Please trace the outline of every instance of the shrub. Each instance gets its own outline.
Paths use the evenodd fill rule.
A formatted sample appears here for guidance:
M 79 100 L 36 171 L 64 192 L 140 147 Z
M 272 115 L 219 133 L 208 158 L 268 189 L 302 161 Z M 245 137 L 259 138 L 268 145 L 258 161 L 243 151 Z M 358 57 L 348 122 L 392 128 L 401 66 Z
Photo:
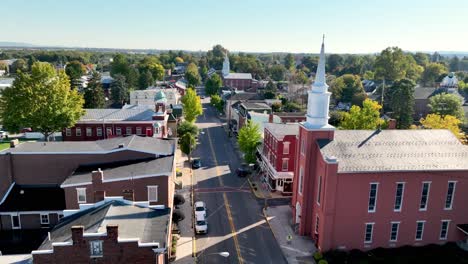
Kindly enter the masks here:
M 180 194 L 175 194 L 174 197 L 174 205 L 181 205 L 185 203 L 185 198 Z
M 328 261 L 324 259 L 322 259 L 318 261 L 318 264 L 328 264 Z
M 313 255 L 313 258 L 317 261 L 323 258 L 323 256 L 321 252 L 320 251 L 316 251 Z

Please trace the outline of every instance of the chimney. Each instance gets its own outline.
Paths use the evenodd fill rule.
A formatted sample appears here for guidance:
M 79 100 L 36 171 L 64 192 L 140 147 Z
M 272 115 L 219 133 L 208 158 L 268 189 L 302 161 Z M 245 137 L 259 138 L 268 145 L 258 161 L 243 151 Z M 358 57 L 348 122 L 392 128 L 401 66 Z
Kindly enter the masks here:
M 397 127 L 397 123 L 395 119 L 389 119 L 388 122 L 388 129 L 396 129 Z
M 10 148 L 14 148 L 19 144 L 19 140 L 17 139 L 13 139 L 15 140 L 11 140 L 10 143 Z
M 83 238 L 84 226 L 72 226 L 71 228 L 72 234 L 72 238 L 73 244 L 78 244 L 82 242 L 83 240 Z
M 274 118 L 272 117 L 274 117 L 273 113 L 270 113 L 269 116 L 268 122 L 271 123 L 273 123 Z
M 111 240 L 112 241 L 117 241 L 118 239 L 118 225 L 115 225 L 111 224 L 113 225 L 108 225 L 106 226 L 107 234 L 107 238 Z
M 101 185 L 103 180 L 103 172 L 100 168 L 96 171 L 92 171 L 92 181 L 93 185 Z
M 126 146 L 122 143 L 121 142 L 118 146 L 118 148 L 123 148 Z

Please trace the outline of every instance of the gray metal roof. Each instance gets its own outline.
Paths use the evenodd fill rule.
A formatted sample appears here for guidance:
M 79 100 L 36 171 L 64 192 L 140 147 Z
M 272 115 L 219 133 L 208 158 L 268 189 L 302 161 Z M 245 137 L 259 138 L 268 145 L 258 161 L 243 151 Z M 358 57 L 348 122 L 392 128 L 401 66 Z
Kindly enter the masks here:
M 414 90 L 414 99 L 427 99 L 431 96 L 433 95 L 436 90 L 436 88 L 434 87 L 416 87 Z
M 229 74 L 223 77 L 225 79 L 253 79 L 251 73 L 229 73 Z
M 64 218 L 50 232 L 50 241 L 47 237 L 38 249 L 41 250 L 52 249 L 52 242 L 71 242 L 71 226 L 84 226 L 84 233 L 95 233 L 106 232 L 106 225 L 118 225 L 118 237 L 121 239 L 139 238 L 139 242 L 145 243 L 154 242 L 159 242 L 161 247 L 166 247 L 165 243 L 168 233 L 168 228 L 170 209 L 154 209 L 130 205 L 120 201 L 110 201 L 98 207 L 91 208 Z
M 325 159 L 330 158 L 337 158 L 338 164 L 338 172 L 364 172 L 419 171 L 437 171 L 468 170 L 468 146 L 462 145 L 458 139 L 448 130 L 431 130 L 384 130 L 380 131 L 364 130 L 337 130 L 333 141 L 323 140 L 318 141 L 322 155 Z
M 121 109 L 85 109 L 86 112 L 84 116 L 82 116 L 79 122 L 83 122 L 98 121 L 102 122 L 109 121 L 151 121 L 154 111 L 150 109 L 140 108 L 125 108 Z
M 0 154 L 4 154 L 10 152 L 14 154 L 19 153 L 54 153 L 69 154 L 106 153 L 112 151 L 118 151 L 122 147 L 125 149 L 144 152 L 153 153 L 160 155 L 170 155 L 174 153 L 175 145 L 175 140 L 167 140 L 149 137 L 143 137 L 135 135 L 126 137 L 118 137 L 110 139 L 94 141 L 87 141 L 75 142 L 71 141 L 59 142 L 25 142 L 21 143 L 14 148 L 6 149 L 0 152 Z
M 277 138 L 279 138 L 283 137 L 287 135 L 298 135 L 299 131 L 299 127 L 297 123 L 284 124 L 266 123 L 264 126 L 266 131 L 267 130 Z
M 119 164 L 115 164 L 113 167 L 112 164 L 102 164 L 102 166 L 96 165 L 94 167 L 102 168 L 104 181 L 109 180 L 115 180 L 127 178 L 133 176 L 149 175 L 153 175 L 164 174 L 170 176 L 172 172 L 174 159 L 174 155 L 163 157 L 150 160 L 140 161 L 136 161 L 131 164 L 127 164 L 119 166 Z M 85 183 L 92 181 L 92 169 L 84 172 L 79 172 L 75 173 L 67 178 L 62 184 L 64 185 Z
M 264 109 L 268 110 L 272 108 L 268 105 L 269 104 L 258 102 L 244 102 L 240 105 L 242 106 L 246 109 L 249 110 L 260 109 Z

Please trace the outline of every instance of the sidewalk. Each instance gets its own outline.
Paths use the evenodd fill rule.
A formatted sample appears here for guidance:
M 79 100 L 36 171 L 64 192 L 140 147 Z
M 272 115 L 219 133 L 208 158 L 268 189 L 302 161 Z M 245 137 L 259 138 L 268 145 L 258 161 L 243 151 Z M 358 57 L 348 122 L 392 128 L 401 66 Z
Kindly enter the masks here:
M 291 225 L 292 213 L 291 209 L 289 205 L 283 205 L 281 206 L 268 207 L 264 212 L 267 221 L 275 237 L 279 244 L 288 263 L 294 264 L 299 263 L 311 263 L 315 263 L 312 256 L 316 249 L 312 239 L 295 234 Z M 286 241 L 289 234 L 293 237 L 290 242 Z
M 182 177 L 177 177 L 177 182 L 182 182 L 182 189 L 176 190 L 176 194 L 181 194 L 185 199 L 185 203 L 178 208 L 185 214 L 185 219 L 179 222 L 178 226 L 180 231 L 179 240 L 177 241 L 177 245 L 176 258 L 175 263 L 184 264 L 194 263 L 194 259 L 192 256 L 194 245 L 193 243 L 194 233 L 192 222 L 192 199 L 191 195 L 192 189 L 192 173 L 190 165 L 186 156 L 182 154 L 180 149 L 176 149 L 176 168 L 180 169 L 182 173 Z
M 284 196 L 279 192 L 271 192 L 269 188 L 265 182 L 261 179 L 262 172 L 254 172 L 253 175 L 248 178 L 248 181 L 252 190 L 252 191 L 257 198 L 262 199 L 266 199 L 264 198 L 270 199 L 279 198 L 286 199 L 291 197 L 289 196 Z

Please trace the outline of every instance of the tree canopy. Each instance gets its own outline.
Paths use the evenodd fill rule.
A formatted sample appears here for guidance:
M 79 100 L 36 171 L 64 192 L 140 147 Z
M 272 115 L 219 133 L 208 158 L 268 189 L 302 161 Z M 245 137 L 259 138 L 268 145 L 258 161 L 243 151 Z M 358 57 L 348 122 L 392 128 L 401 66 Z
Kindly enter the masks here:
M 395 82 L 393 84 L 388 90 L 388 97 L 390 100 L 389 104 L 392 110 L 392 114 L 393 118 L 397 121 L 397 128 L 408 129 L 413 122 L 414 104 L 414 89 L 416 85 L 412 80 L 407 79 L 403 79 Z
M 340 125 L 340 129 L 348 129 L 352 130 L 365 129 L 372 130 L 377 128 L 385 122 L 380 118 L 380 112 L 381 106 L 375 101 L 369 99 L 365 99 L 363 103 L 363 107 L 362 108 L 356 105 L 353 105 L 348 113 L 344 113 Z
M 220 96 L 216 94 L 217 95 L 212 95 L 210 101 L 211 105 L 215 107 L 219 112 L 223 112 L 223 102 Z
M 404 78 L 408 78 L 414 81 L 418 81 L 423 71 L 423 67 L 418 65 L 415 60 L 411 55 L 404 54 L 400 48 L 396 47 L 389 47 L 381 52 L 376 58 L 374 68 L 375 66 L 375 77 L 379 79 L 384 79 L 388 81 L 396 81 Z
M 185 75 L 186 80 L 187 80 L 189 85 L 194 87 L 200 84 L 201 80 L 200 74 L 199 73 L 198 68 L 195 63 L 190 63 L 187 67 Z
M 197 117 L 203 113 L 203 110 L 200 98 L 196 93 L 194 89 L 192 88 L 188 88 L 190 89 L 187 89 L 186 93 L 182 98 L 183 111 L 185 120 L 192 123 L 196 120 Z
M 361 105 L 366 96 L 362 83 L 361 78 L 357 75 L 350 74 L 346 74 L 339 77 L 334 80 L 331 85 L 331 89 L 333 98 L 339 102 L 350 103 L 354 105 Z
M 37 62 L 32 65 L 31 73 L 19 73 L 12 86 L 4 89 L 1 94 L 0 99 L 0 117 L 3 121 L 3 126 L 8 130 L 12 132 L 18 132 L 23 128 L 28 127 L 43 134 L 47 141 L 52 133 L 74 125 L 84 113 L 82 108 L 84 101 L 82 96 L 75 90 L 71 90 L 68 76 L 61 70 L 57 72 L 53 66 L 48 63 L 42 62 Z
M 190 133 L 185 133 L 180 139 L 180 147 L 182 152 L 188 156 L 189 160 L 191 159 L 191 154 L 193 150 L 196 146 L 196 139 L 194 135 Z
M 438 63 L 428 63 L 425 68 L 423 72 L 421 81 L 424 86 L 435 86 L 435 82 L 439 81 L 442 77 L 448 73 L 448 69 L 447 68 L 444 64 Z
M 284 65 L 278 64 L 279 65 L 274 65 L 269 68 L 268 70 L 270 75 L 273 80 L 277 81 L 281 81 L 285 79 L 286 71 L 286 69 Z
M 125 76 L 124 76 L 120 74 L 116 74 L 112 83 L 111 84 L 111 92 L 112 98 L 114 102 L 120 105 L 124 105 L 129 99 L 129 91 Z
M 180 138 L 184 136 L 184 135 L 188 133 L 193 135 L 194 137 L 198 136 L 199 131 L 197 126 L 193 123 L 186 121 L 182 121 L 184 122 L 181 122 L 177 130 L 178 136 Z
M 220 76 L 216 73 L 215 73 L 206 81 L 205 88 L 205 93 L 211 96 L 219 93 L 219 91 L 223 84 L 222 85 L 222 80 Z
M 257 146 L 260 144 L 261 136 L 260 132 L 259 125 L 252 122 L 248 120 L 247 124 L 242 127 L 239 131 L 238 137 L 238 141 L 240 150 L 244 153 L 244 158 L 245 162 L 249 163 L 253 163 L 257 160 L 255 155 Z
M 84 101 L 85 99 L 84 107 L 87 108 L 103 108 L 105 104 L 104 92 L 102 87 L 101 80 L 101 76 L 99 72 L 93 70 L 92 74 L 91 79 L 90 79 L 86 88 L 84 88 Z
M 424 128 L 433 129 L 446 129 L 450 130 L 453 134 L 459 138 L 463 137 L 462 132 L 461 134 L 459 124 L 460 126 L 461 122 L 459 119 L 454 116 L 450 115 L 446 115 L 444 116 L 436 114 L 430 114 L 425 117 L 421 119 L 420 122 Z
M 65 71 L 69 78 L 71 83 L 71 87 L 73 88 L 77 88 L 79 84 L 80 78 L 86 73 L 86 69 L 84 65 L 80 62 L 76 60 L 75 61 L 69 62 L 66 66 Z
M 456 117 L 461 120 L 464 120 L 464 111 L 462 107 L 462 103 L 460 98 L 454 94 L 441 93 L 433 96 L 429 98 L 429 107 L 432 113 L 438 114 L 442 116 L 451 115 Z

